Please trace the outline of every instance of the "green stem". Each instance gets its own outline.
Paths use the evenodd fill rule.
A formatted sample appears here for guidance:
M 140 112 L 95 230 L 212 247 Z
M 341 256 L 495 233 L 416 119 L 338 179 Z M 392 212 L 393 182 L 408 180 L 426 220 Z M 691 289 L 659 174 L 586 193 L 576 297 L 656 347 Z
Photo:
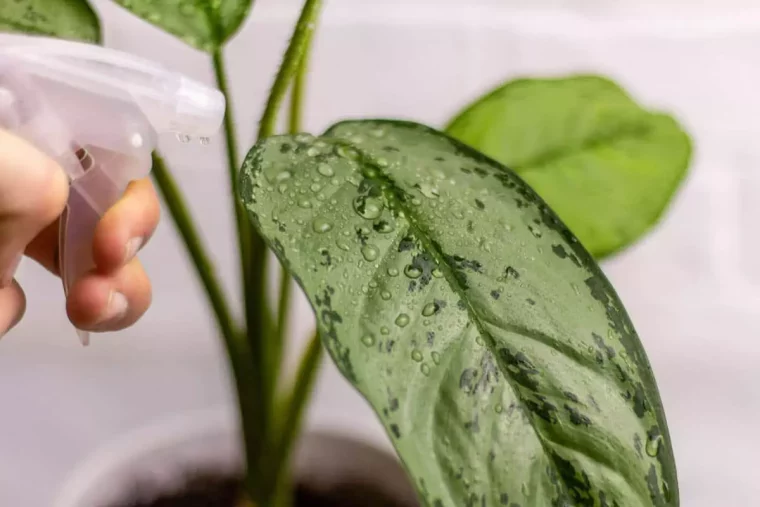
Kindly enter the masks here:
M 230 188 L 233 196 L 233 205 L 237 228 L 242 271 L 245 279 L 250 270 L 250 228 L 242 207 L 238 202 L 237 195 L 238 182 L 237 174 L 239 167 L 237 143 L 233 113 L 224 60 L 221 50 L 215 50 L 213 54 L 213 63 L 217 85 L 219 89 L 225 97 L 227 103 L 224 118 L 224 136 L 226 144 L 226 150 Z
M 288 130 L 290 134 L 296 134 L 300 132 L 302 128 L 302 123 L 304 99 L 310 51 L 311 42 L 307 40 L 307 44 L 303 51 L 301 59 L 299 63 L 298 69 L 294 77 L 291 93 L 289 116 L 289 126 Z
M 258 138 L 262 139 L 270 136 L 274 133 L 279 110 L 293 77 L 300 68 L 302 58 L 310 43 L 316 25 L 316 21 L 322 4 L 321 0 L 306 0 L 303 7 L 292 37 L 274 82 L 263 114 L 259 126 Z
M 212 54 L 217 86 L 225 97 L 227 105 L 224 118 L 224 133 L 231 191 L 238 236 L 243 298 L 244 302 L 248 347 L 247 355 L 238 358 L 252 363 L 251 371 L 246 371 L 245 389 L 238 392 L 243 404 L 249 407 L 242 415 L 246 429 L 247 462 L 248 466 L 246 481 L 249 492 L 255 500 L 261 489 L 261 464 L 268 434 L 275 388 L 270 365 L 266 336 L 267 332 L 265 302 L 266 279 L 264 269 L 267 252 L 262 238 L 254 231 L 238 198 L 238 178 L 239 162 L 237 150 L 237 139 L 230 94 L 227 81 L 227 74 L 221 50 L 217 49 Z M 239 385 L 243 381 L 236 372 L 236 381 Z
M 154 154 L 152 176 L 173 220 L 196 270 L 196 274 L 201 282 L 214 314 L 217 325 L 224 340 L 229 359 L 235 378 L 247 457 L 257 457 L 260 452 L 254 444 L 258 441 L 254 422 L 262 415 L 251 392 L 255 385 L 255 366 L 250 362 L 251 352 L 247 340 L 236 328 L 227 302 L 188 210 L 183 197 L 164 161 L 159 155 Z
M 300 429 L 307 402 L 312 391 L 323 349 L 318 333 L 315 333 L 310 340 L 301 359 L 290 394 L 287 398 L 279 420 L 280 424 L 279 438 L 270 459 L 270 475 L 264 483 L 271 489 L 265 498 L 278 494 L 282 495 L 291 493 L 288 488 L 282 486 L 289 483 L 289 459 Z M 274 501 L 273 505 L 281 504 L 281 502 Z
M 197 275 L 203 286 L 212 309 L 222 336 L 228 344 L 234 344 L 238 336 L 228 304 L 193 222 L 180 191 L 162 157 L 154 153 L 152 176 L 178 230 L 196 270 Z
M 291 307 L 290 301 L 293 287 L 292 278 L 286 269 L 282 266 L 279 287 L 278 312 L 276 336 L 272 347 L 273 357 L 272 362 L 277 371 L 278 376 L 281 365 L 283 352 L 287 335 L 287 329 L 288 319 Z M 304 96 L 310 44 L 307 44 L 292 85 L 289 112 L 289 126 L 288 130 L 290 134 L 298 134 L 301 130 L 301 121 L 303 113 Z

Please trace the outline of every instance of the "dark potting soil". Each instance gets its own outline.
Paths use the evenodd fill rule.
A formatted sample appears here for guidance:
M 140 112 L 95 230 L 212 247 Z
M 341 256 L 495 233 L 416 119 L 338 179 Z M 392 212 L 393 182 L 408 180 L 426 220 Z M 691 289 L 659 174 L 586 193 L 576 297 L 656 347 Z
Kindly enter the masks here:
M 202 475 L 191 478 L 178 490 L 157 495 L 137 491 L 134 498 L 123 503 L 102 507 L 238 507 L 235 503 L 241 490 L 241 482 L 238 478 Z M 371 507 L 409 507 L 389 497 L 385 493 L 370 485 L 354 483 L 347 483 L 326 491 L 321 490 L 302 484 L 298 485 L 294 493 L 293 507 Z

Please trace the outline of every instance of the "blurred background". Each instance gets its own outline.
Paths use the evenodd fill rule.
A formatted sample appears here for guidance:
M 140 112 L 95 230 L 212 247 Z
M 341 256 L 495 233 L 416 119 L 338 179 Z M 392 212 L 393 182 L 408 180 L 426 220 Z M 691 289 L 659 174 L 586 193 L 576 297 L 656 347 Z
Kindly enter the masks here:
M 756 225 L 760 216 L 760 66 L 760 8 L 754 0 L 613 0 L 327 0 L 313 53 L 306 106 L 306 129 L 316 133 L 340 118 L 366 116 L 401 117 L 441 127 L 461 106 L 508 78 L 587 72 L 607 74 L 632 92 L 642 104 L 675 113 L 695 139 L 695 157 L 688 177 L 659 227 L 632 248 L 602 265 L 629 311 L 651 359 L 664 401 L 678 462 L 683 507 L 754 505 L 760 494 L 760 438 L 756 429 L 760 423 L 760 263 Z M 124 332 L 93 337 L 92 346 L 83 350 L 65 316 L 61 284 L 28 262 L 18 275 L 28 294 L 27 318 L 0 345 L 0 506 L 48 506 L 72 469 L 112 438 L 172 415 L 215 406 L 234 407 L 224 354 L 195 277 L 170 221 L 166 219 L 140 257 L 154 282 L 154 306 L 138 325 Z M 257 0 L 252 16 L 227 50 L 238 129 L 242 140 L 252 139 L 254 127 L 301 2 L 297 0 Z M 216 138 L 208 147 L 166 138 L 161 146 L 186 194 L 228 290 L 236 290 L 234 246 L 222 142 Z M 101 15 L 106 45 L 151 58 L 210 84 L 214 79 L 208 58 L 106 1 L 93 1 Z M 382 447 L 389 444 L 372 412 L 329 364 L 325 363 L 309 415 L 309 425 L 354 429 Z M 300 296 L 294 320 L 294 347 L 301 345 L 313 321 L 308 305 Z

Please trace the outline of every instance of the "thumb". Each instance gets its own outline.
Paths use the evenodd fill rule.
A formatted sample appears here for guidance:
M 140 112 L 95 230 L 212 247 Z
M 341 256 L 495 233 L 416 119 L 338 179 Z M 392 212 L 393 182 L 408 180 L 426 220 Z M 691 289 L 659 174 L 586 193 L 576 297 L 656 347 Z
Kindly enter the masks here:
M 9 132 L 0 129 L 0 288 L 9 287 L 20 256 L 32 240 L 44 229 L 55 221 L 64 210 L 68 196 L 68 179 L 58 164 L 30 144 Z

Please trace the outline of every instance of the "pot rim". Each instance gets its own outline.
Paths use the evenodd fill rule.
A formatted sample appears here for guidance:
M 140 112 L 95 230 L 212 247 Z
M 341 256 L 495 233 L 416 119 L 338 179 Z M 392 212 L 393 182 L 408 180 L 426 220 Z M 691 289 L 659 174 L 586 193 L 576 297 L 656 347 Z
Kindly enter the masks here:
M 72 473 L 67 476 L 55 496 L 53 507 L 78 507 L 77 502 L 85 493 L 95 477 L 106 474 L 117 467 L 122 463 L 135 460 L 152 450 L 169 448 L 178 445 L 192 437 L 219 430 L 230 431 L 236 428 L 230 411 L 226 406 L 202 409 L 171 416 L 126 432 L 98 447 L 75 466 Z
M 222 433 L 237 433 L 239 426 L 236 409 L 227 405 L 221 405 L 168 416 L 127 431 L 97 447 L 73 466 L 73 470 L 63 478 L 61 485 L 57 488 L 52 507 L 81 507 L 80 500 L 86 497 L 94 481 L 119 469 L 122 464 L 139 460 L 144 455 L 177 447 L 190 440 L 200 439 L 204 436 Z M 349 425 L 336 425 L 326 421 L 312 421 L 302 429 L 301 436 L 332 437 L 362 445 L 395 461 L 402 470 L 403 466 L 396 455 L 377 441 L 377 435 L 363 428 Z

